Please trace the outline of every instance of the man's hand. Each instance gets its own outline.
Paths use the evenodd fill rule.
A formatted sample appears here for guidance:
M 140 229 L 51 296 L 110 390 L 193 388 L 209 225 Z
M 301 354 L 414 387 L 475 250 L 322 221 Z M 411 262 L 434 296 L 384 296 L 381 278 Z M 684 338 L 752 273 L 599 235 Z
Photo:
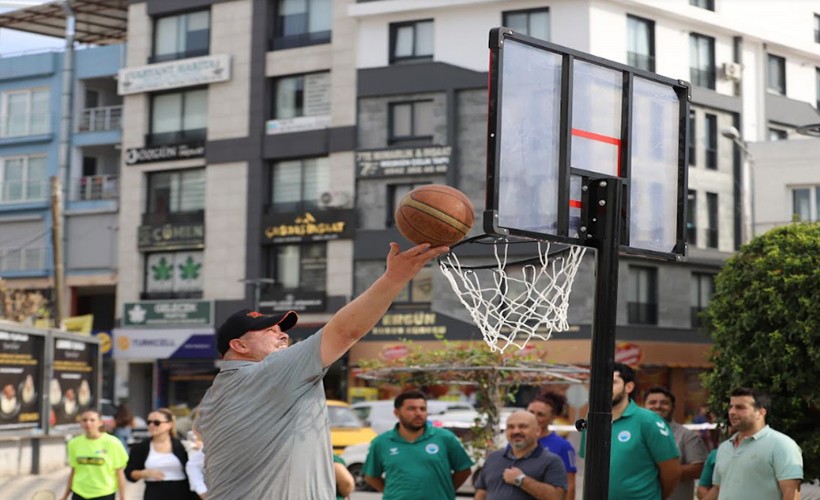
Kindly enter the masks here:
M 523 474 L 522 470 L 516 467 L 511 467 L 504 470 L 503 477 L 504 481 L 508 484 L 514 484 L 516 478 Z

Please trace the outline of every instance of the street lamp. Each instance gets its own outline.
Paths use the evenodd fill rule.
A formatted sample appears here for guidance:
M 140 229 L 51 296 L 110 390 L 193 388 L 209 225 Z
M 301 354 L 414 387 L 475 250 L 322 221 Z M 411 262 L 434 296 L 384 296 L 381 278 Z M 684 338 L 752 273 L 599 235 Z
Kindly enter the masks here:
M 275 283 L 275 279 L 271 278 L 254 278 L 252 279 L 240 279 L 239 281 L 244 283 L 249 284 L 254 286 L 254 300 L 253 307 L 254 311 L 258 311 L 260 306 L 261 296 L 261 289 L 262 285 L 267 284 L 271 284 Z
M 748 147 L 748 143 L 744 140 L 736 127 L 731 126 L 721 130 L 721 135 L 732 140 L 735 145 L 740 149 L 743 154 L 741 169 L 742 183 L 742 243 L 748 243 L 754 235 L 754 222 L 753 199 L 754 184 L 753 179 L 753 171 L 755 159 Z

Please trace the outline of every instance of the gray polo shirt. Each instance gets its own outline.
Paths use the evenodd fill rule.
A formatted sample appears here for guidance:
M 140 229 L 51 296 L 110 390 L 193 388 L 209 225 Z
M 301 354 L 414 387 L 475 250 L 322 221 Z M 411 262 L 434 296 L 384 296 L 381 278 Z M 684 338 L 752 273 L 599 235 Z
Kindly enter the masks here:
M 332 466 L 332 454 L 327 411 L 322 380 L 326 370 L 322 366 L 320 352 L 321 331 L 286 349 L 270 354 L 262 362 L 240 361 L 226 361 L 202 401 L 197 426 L 207 450 L 205 468 L 209 499 L 335 500 L 335 483 Z
M 549 484 L 558 488 L 567 489 L 567 474 L 561 458 L 545 449 L 540 444 L 528 455 L 521 458 L 516 458 L 508 444 L 506 450 L 501 450 L 491 453 L 487 458 L 474 484 L 476 489 L 486 490 L 488 500 L 528 500 L 534 498 L 519 487 L 506 483 L 503 479 L 504 470 L 511 467 L 517 467 L 526 475 L 540 482 Z
M 674 421 L 670 421 L 669 425 L 673 432 L 674 437 L 680 453 L 680 460 L 682 465 L 705 463 L 708 453 L 706 446 L 701 437 L 693 431 Z M 681 480 L 667 500 L 692 500 L 694 496 L 695 480 Z

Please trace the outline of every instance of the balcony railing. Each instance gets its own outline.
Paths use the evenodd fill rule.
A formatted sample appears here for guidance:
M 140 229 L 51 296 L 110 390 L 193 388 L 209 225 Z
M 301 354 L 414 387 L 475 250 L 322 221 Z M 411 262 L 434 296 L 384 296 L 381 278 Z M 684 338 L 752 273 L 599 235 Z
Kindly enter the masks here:
M 145 144 L 152 146 L 168 144 L 176 144 L 188 142 L 203 141 L 207 138 L 207 131 L 206 127 L 201 129 L 191 129 L 168 132 L 153 133 L 145 135 Z
M 690 306 L 690 314 L 691 326 L 694 328 L 699 328 L 704 325 L 703 320 L 701 315 L 706 308 L 702 307 Z
M 202 210 L 171 212 L 151 212 L 142 214 L 142 225 L 148 225 L 171 224 L 194 224 L 204 222 L 204 209 Z
M 81 111 L 76 126 L 76 132 L 91 132 L 117 130 L 121 128 L 122 116 L 122 105 L 104 107 L 88 108 Z
M 707 228 L 706 230 L 707 240 L 706 244 L 708 248 L 718 248 L 719 241 L 718 234 L 718 228 Z
M 84 176 L 77 179 L 74 185 L 75 189 L 73 193 L 72 199 L 76 201 L 81 200 L 93 200 L 114 199 L 118 197 L 118 176 L 114 175 L 99 175 L 95 176 Z
M 631 51 L 628 51 L 628 63 L 630 66 L 653 72 L 655 71 L 655 57 L 651 55 L 644 54 Z
M 692 84 L 694 85 L 711 89 L 715 89 L 716 81 L 716 71 L 713 69 L 702 69 L 690 67 L 690 79 Z
M 32 181 L 6 180 L 8 181 L 0 181 L 0 203 L 16 203 L 38 201 L 46 200 L 48 192 L 48 181 L 44 180 Z
M 28 248 L 0 248 L 0 272 L 28 271 L 41 270 L 45 268 L 45 247 L 30 247 Z
M 41 135 L 51 133 L 50 121 L 51 113 L 19 113 L 21 114 L 4 115 L 0 115 L 0 138 L 21 137 L 33 135 Z
M 634 324 L 650 324 L 652 325 L 657 324 L 657 304 L 653 303 L 630 302 L 627 304 L 628 308 L 628 322 Z

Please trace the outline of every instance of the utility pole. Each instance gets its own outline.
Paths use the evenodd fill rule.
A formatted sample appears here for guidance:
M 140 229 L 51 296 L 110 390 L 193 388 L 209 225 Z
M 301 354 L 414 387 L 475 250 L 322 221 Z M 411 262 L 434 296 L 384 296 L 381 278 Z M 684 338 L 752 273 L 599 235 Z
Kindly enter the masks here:
M 61 322 L 64 312 L 64 303 L 65 277 L 63 261 L 63 226 L 62 221 L 63 211 L 62 188 L 59 176 L 51 176 L 51 200 L 52 222 L 52 230 L 54 293 L 54 316 L 55 328 L 60 328 Z

